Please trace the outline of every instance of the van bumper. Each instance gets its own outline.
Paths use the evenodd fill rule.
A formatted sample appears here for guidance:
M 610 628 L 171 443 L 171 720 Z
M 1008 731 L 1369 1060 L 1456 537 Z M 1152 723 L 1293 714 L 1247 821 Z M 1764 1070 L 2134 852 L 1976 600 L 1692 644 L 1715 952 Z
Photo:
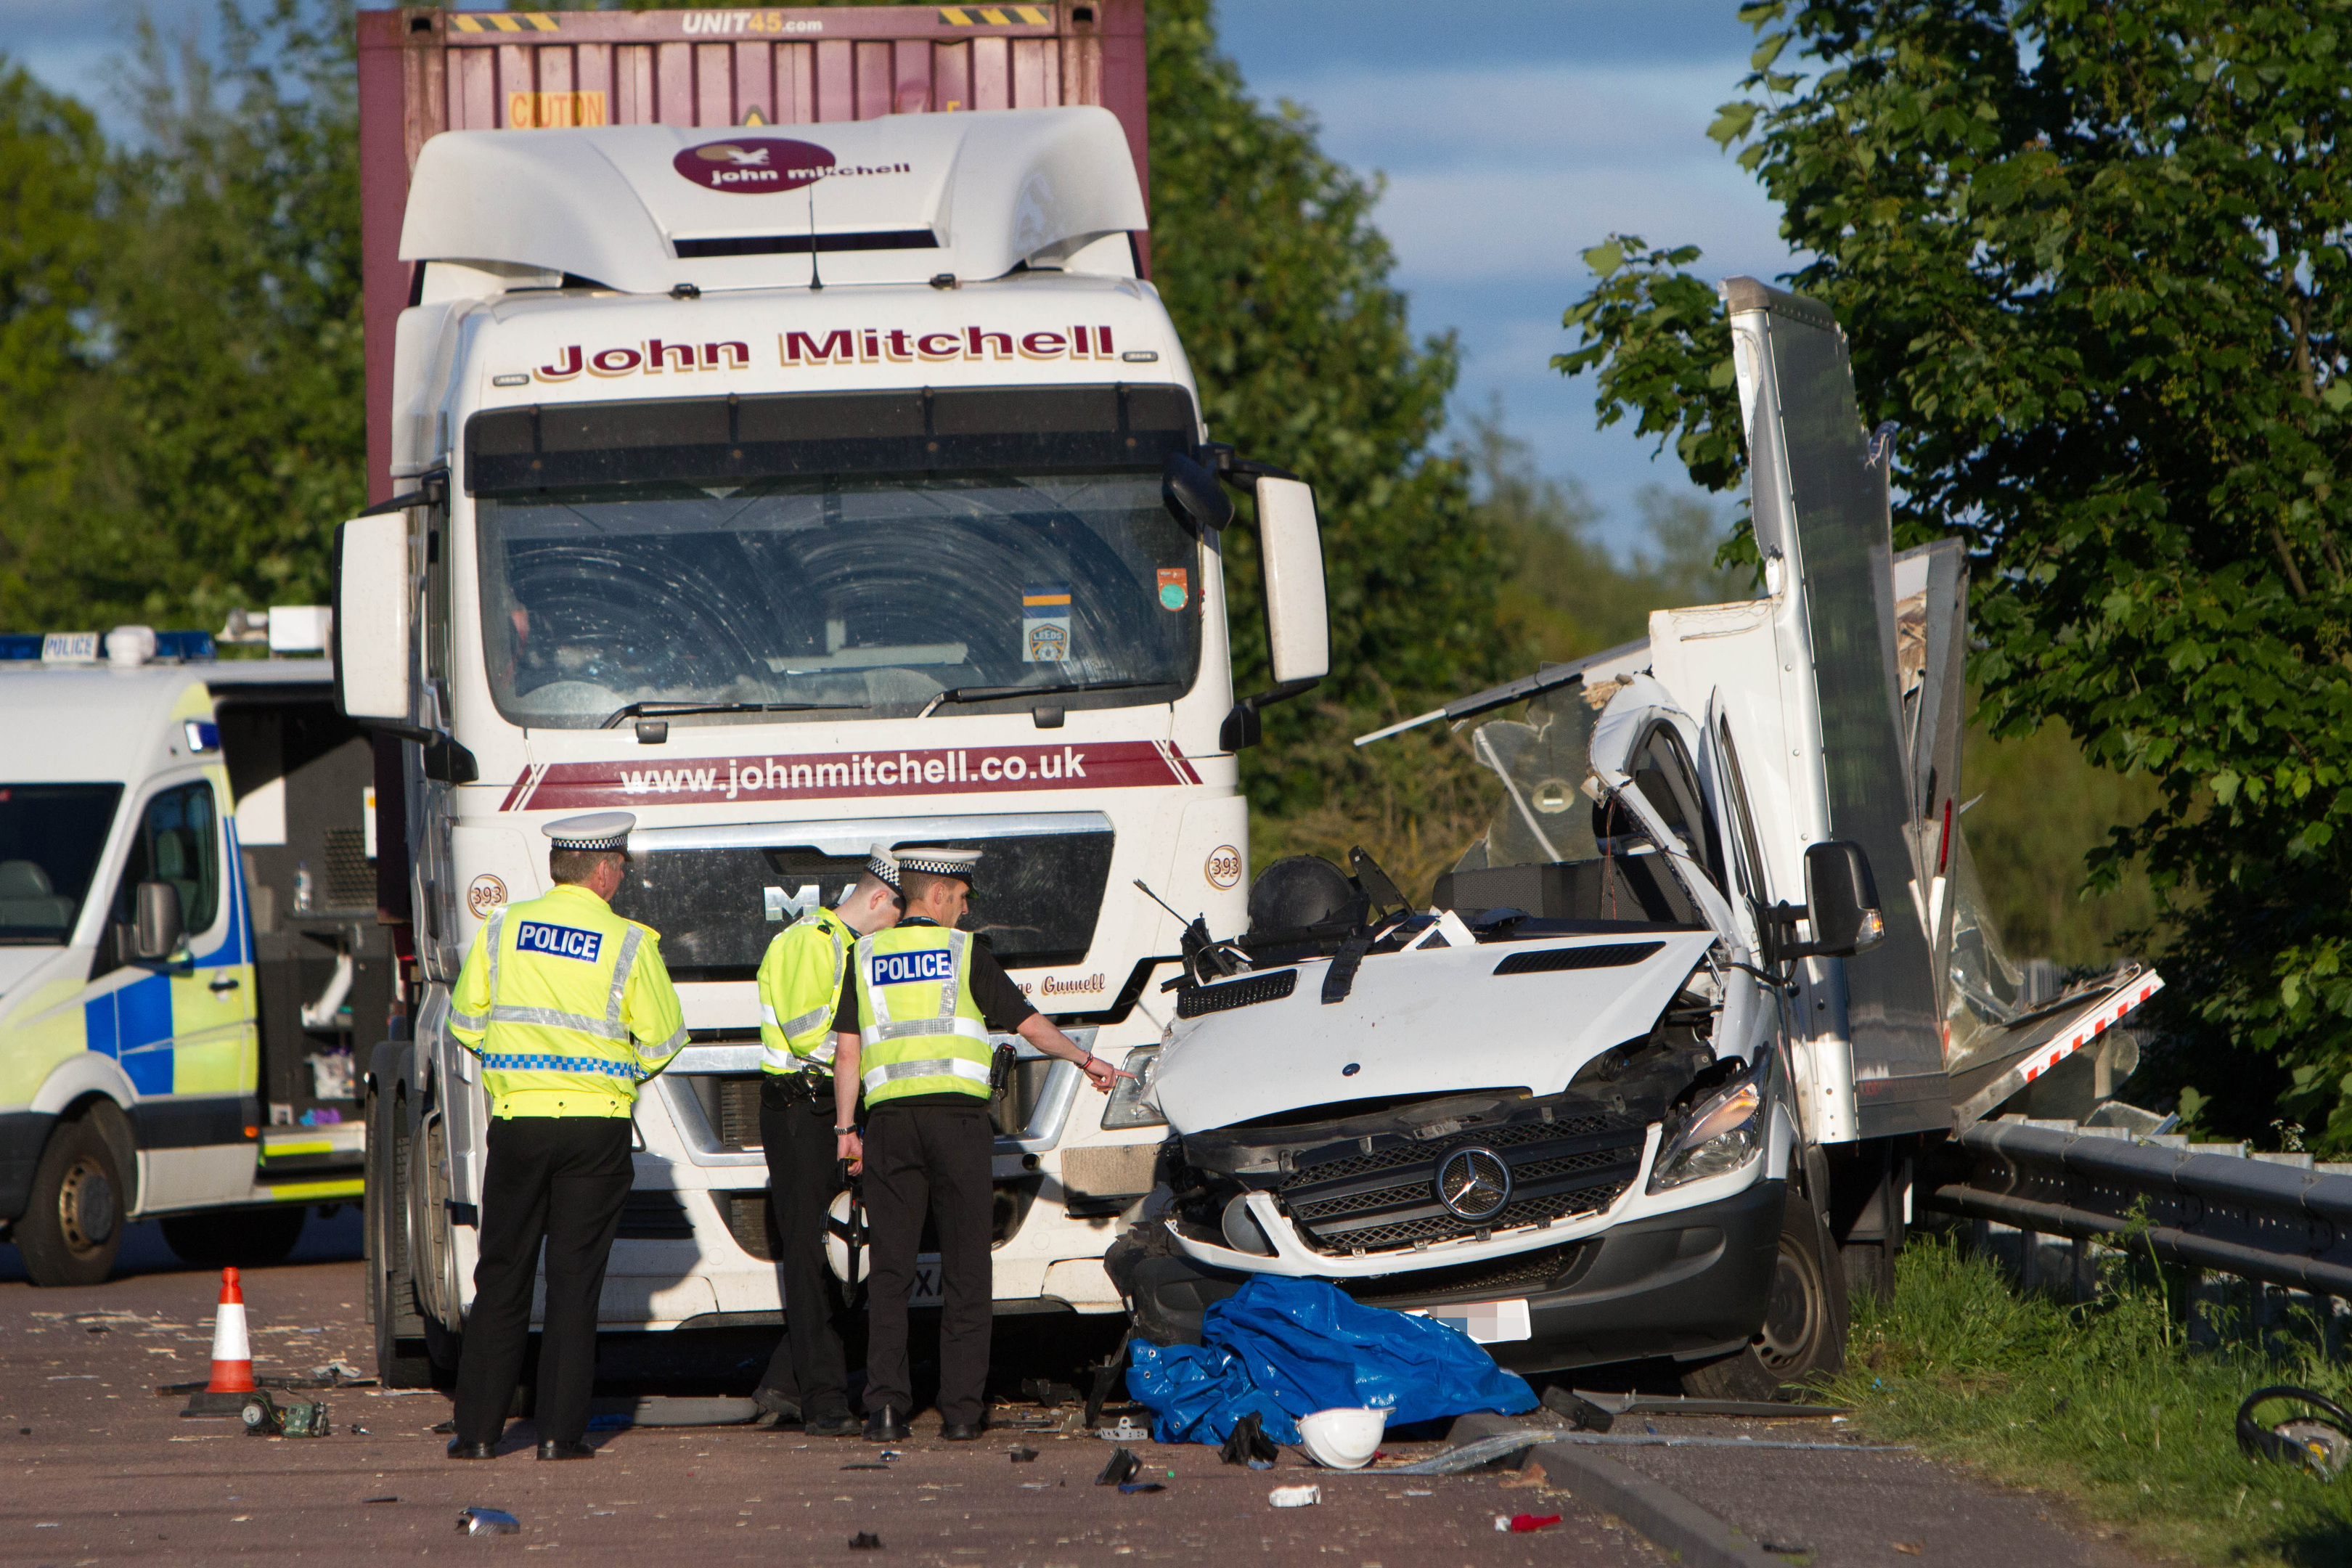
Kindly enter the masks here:
M 50 1131 L 57 1120 L 56 1115 L 33 1111 L 0 1111 L 0 1222 L 12 1222 L 22 1217 L 29 1203 L 34 1176 Z
M 1363 1303 L 1410 1311 L 1503 1299 L 1527 1300 L 1530 1337 L 1485 1346 L 1503 1368 L 1535 1373 L 1664 1356 L 1694 1361 L 1745 1347 L 1763 1320 L 1778 1248 L 1786 1183 L 1769 1179 L 1734 1195 L 1700 1205 L 1633 1220 L 1561 1248 L 1560 1268 L 1546 1282 L 1492 1283 L 1447 1279 L 1442 1287 L 1417 1289 L 1412 1270 L 1342 1287 Z M 1133 1310 L 1138 1333 L 1160 1343 L 1200 1342 L 1205 1308 L 1237 1290 L 1249 1275 L 1204 1268 L 1171 1247 L 1156 1247 L 1139 1229 L 1126 1236 L 1106 1261 Z M 1492 1273 L 1518 1259 L 1499 1259 Z

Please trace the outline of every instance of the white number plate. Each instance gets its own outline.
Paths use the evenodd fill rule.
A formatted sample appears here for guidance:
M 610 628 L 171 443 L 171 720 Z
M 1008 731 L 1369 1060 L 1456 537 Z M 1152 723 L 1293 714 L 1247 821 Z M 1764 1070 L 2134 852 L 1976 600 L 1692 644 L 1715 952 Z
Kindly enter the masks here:
M 1532 1337 L 1531 1321 L 1528 1300 L 1520 1299 L 1493 1302 L 1450 1304 L 1440 1308 L 1412 1310 L 1411 1315 L 1431 1317 L 1463 1332 L 1479 1344 L 1524 1341 Z

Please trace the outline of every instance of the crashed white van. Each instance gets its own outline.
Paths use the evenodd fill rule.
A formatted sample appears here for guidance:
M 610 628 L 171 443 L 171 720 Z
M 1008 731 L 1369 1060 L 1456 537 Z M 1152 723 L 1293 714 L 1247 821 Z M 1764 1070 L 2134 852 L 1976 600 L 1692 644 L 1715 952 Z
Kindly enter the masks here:
M 1950 1129 L 1965 1087 L 1975 1115 L 2014 1090 L 2070 1026 L 2125 1002 L 2106 982 L 2035 1014 L 1988 993 L 1957 821 L 1966 579 L 1956 542 L 1895 556 L 1889 537 L 1888 442 L 1859 424 L 1843 335 L 1823 307 L 1746 279 L 1724 284 L 1754 471 L 1753 510 L 1766 592 L 1755 601 L 1656 613 L 1646 641 L 1466 698 L 1413 721 L 1485 720 L 1468 740 L 1503 788 L 1488 829 L 1417 909 L 1360 851 L 1350 877 L 1315 860 L 1277 863 L 1253 890 L 1249 933 L 1197 957 L 1157 1064 L 1154 1097 L 1171 1129 L 1151 1210 L 1111 1259 L 1144 1335 L 1191 1338 L 1205 1306 L 1260 1273 L 1327 1279 L 1362 1300 L 1448 1318 L 1521 1372 L 1671 1356 L 1692 1392 L 1755 1398 L 1840 1359 L 1848 1286 L 1883 1287 L 1907 1212 L 1911 1162 L 1921 1134 Z

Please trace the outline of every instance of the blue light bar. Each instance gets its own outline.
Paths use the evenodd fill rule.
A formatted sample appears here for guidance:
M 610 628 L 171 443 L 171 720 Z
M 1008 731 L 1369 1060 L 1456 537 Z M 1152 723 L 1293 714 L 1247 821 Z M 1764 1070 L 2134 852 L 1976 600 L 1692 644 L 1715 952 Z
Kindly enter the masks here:
M 156 658 L 174 658 L 186 662 L 215 660 L 216 654 L 214 635 L 202 629 L 157 632 Z
M 0 661 L 38 661 L 41 656 L 43 639 L 40 635 L 0 635 Z

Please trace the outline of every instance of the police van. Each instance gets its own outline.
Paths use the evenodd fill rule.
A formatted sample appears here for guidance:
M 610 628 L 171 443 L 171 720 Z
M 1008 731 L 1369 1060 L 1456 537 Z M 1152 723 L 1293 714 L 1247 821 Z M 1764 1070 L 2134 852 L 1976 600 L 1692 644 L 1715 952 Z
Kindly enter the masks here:
M 0 767 L 0 1236 L 14 1241 L 35 1284 L 87 1286 L 108 1277 L 129 1220 L 155 1216 L 173 1251 L 194 1265 L 274 1262 L 293 1247 L 311 1210 L 360 1199 L 365 1150 L 352 1061 L 381 1040 L 392 998 L 387 948 L 375 917 L 373 742 L 336 710 L 320 609 L 292 607 L 234 620 L 225 637 L 271 641 L 270 658 L 222 659 L 212 634 L 121 626 L 107 632 L 0 636 L 0 716 L 18 742 Z

